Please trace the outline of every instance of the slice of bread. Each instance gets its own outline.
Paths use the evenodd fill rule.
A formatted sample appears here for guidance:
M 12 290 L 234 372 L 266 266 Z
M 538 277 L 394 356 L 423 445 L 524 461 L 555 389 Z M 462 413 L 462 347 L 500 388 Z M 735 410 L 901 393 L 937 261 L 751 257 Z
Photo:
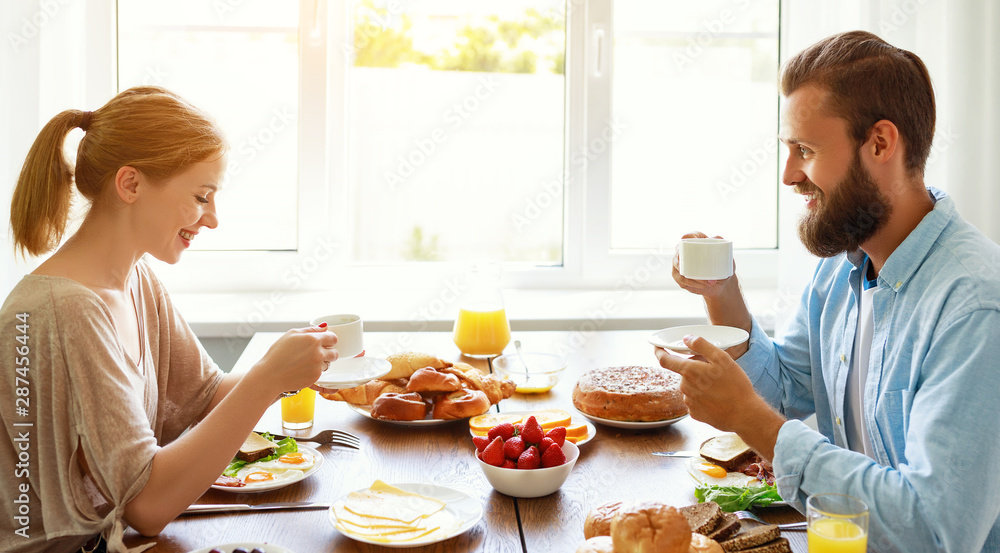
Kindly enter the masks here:
M 237 453 L 236 458 L 244 461 L 250 463 L 274 454 L 277 449 L 276 444 L 264 438 L 255 432 L 251 432 L 251 434 L 247 437 Z
M 717 503 L 713 502 L 704 502 L 683 507 L 678 510 L 684 515 L 693 533 L 699 533 L 707 536 L 718 524 L 722 520 L 723 512 Z
M 762 545 L 748 549 L 741 550 L 740 553 L 793 553 L 790 544 L 786 538 L 779 538 L 777 539 Z
M 780 529 L 775 525 L 762 525 L 744 529 L 733 537 L 727 540 L 720 542 L 720 544 L 725 551 L 746 551 L 751 549 L 771 542 L 780 538 Z
M 702 443 L 699 449 L 699 454 L 707 460 L 722 467 L 727 471 L 734 472 L 742 464 L 756 456 L 756 452 L 752 449 L 735 433 L 727 433 L 709 439 Z
M 722 518 L 712 531 L 705 536 L 718 542 L 726 540 L 736 535 L 741 529 L 740 519 L 734 513 L 723 513 Z

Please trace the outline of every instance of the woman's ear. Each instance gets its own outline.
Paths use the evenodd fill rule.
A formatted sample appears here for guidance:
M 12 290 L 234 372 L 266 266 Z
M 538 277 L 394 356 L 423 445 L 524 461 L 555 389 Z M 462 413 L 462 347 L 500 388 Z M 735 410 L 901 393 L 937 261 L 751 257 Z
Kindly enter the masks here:
M 136 169 L 130 166 L 122 166 L 117 172 L 115 178 L 115 190 L 118 197 L 125 203 L 130 204 L 134 202 L 138 195 L 140 182 L 143 178 L 141 173 Z

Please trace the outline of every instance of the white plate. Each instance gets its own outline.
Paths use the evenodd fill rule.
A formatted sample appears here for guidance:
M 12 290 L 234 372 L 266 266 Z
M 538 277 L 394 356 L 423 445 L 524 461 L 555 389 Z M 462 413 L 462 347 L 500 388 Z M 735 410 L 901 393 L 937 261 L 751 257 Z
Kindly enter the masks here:
M 383 419 L 376 418 L 371 415 L 371 405 L 361 405 L 347 404 L 349 408 L 361 415 L 372 420 L 380 422 L 404 426 L 433 426 L 457 422 L 458 421 L 468 420 L 468 418 L 462 419 L 424 419 L 407 421 Z
M 592 440 L 596 434 L 596 428 L 590 421 L 582 421 L 586 426 L 588 430 L 588 436 L 584 439 L 574 443 L 578 446 L 580 446 Z M 498 413 L 504 415 L 520 415 L 524 416 L 537 413 L 539 411 L 515 411 L 511 412 Z M 582 422 L 575 419 L 575 417 L 571 420 L 571 424 Z M 472 436 L 478 435 L 473 432 L 471 426 L 469 430 Z
M 303 480 L 318 471 L 324 461 L 324 457 L 315 449 L 308 446 L 305 446 L 298 442 L 298 451 L 302 451 L 307 452 L 313 456 L 314 464 L 311 468 L 305 471 L 298 471 L 301 475 L 292 479 L 278 482 L 249 484 L 242 487 L 232 487 L 212 485 L 211 488 L 227 492 L 236 493 L 258 493 L 270 491 L 290 485 Z
M 694 353 L 682 342 L 685 335 L 701 336 L 722 350 L 745 342 L 749 337 L 749 333 L 740 328 L 715 325 L 688 325 L 664 329 L 654 332 L 648 339 L 649 343 L 655 346 L 686 354 Z
M 406 492 L 415 493 L 436 499 L 445 502 L 445 510 L 450 512 L 456 519 L 461 521 L 458 528 L 452 533 L 444 537 L 426 539 L 394 544 L 371 540 L 366 537 L 340 532 L 345 536 L 358 541 L 388 548 L 408 548 L 428 545 L 444 541 L 460 535 L 475 526 L 481 519 L 484 513 L 484 509 L 481 501 L 463 492 L 452 488 L 426 483 L 393 483 L 392 485 Z M 344 504 L 346 496 L 339 499 L 329 510 L 329 518 L 336 529 L 337 518 L 333 507 Z M 362 488 L 354 491 L 360 493 L 370 488 Z
M 337 360 L 331 363 L 328 369 L 323 372 L 315 384 L 324 388 L 337 389 L 351 388 L 381 377 L 391 372 L 391 363 L 383 358 L 364 356 Z
M 234 549 L 243 548 L 249 553 L 255 548 L 259 548 L 266 553 L 293 553 L 291 550 L 272 544 L 257 542 L 239 542 L 202 548 L 189 553 L 208 553 L 215 549 L 221 550 L 226 553 L 231 553 Z
M 581 415 L 593 422 L 613 427 L 627 429 L 650 429 L 664 427 L 672 425 L 688 416 L 687 414 L 671 419 L 656 421 L 643 422 L 631 421 L 624 421 L 601 418 L 578 411 Z

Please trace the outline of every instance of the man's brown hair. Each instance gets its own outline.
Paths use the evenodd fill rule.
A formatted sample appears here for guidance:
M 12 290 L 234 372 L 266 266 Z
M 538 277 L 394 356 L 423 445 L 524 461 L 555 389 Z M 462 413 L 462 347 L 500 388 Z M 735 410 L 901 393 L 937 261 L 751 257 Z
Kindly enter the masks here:
M 813 45 L 789 59 L 783 67 L 780 80 L 780 93 L 786 97 L 804 85 L 817 85 L 830 92 L 827 108 L 836 116 L 846 120 L 852 137 L 859 145 L 866 141 L 873 125 L 880 120 L 889 120 L 898 128 L 904 144 L 906 169 L 912 174 L 922 176 L 933 138 L 935 125 L 935 100 L 930 76 L 924 63 L 914 53 L 892 46 L 870 32 L 852 31 L 831 36 Z

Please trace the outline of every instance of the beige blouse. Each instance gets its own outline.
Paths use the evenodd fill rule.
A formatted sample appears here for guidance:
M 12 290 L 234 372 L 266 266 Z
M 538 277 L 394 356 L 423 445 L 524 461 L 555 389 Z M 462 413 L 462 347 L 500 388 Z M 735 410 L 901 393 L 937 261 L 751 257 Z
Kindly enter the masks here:
M 165 290 L 144 262 L 136 266 L 142 353 L 138 365 L 126 355 L 106 304 L 91 290 L 69 278 L 35 275 L 25 276 L 8 297 L 0 310 L 0 416 L 3 426 L 0 437 L 0 550 L 7 552 L 73 552 L 94 535 L 103 532 L 112 553 L 127 551 L 121 541 L 123 508 L 143 488 L 149 476 L 152 460 L 158 449 L 173 440 L 198 419 L 213 397 L 223 376 L 171 302 Z M 77 458 L 82 451 L 88 463 L 92 478 L 83 474 Z

